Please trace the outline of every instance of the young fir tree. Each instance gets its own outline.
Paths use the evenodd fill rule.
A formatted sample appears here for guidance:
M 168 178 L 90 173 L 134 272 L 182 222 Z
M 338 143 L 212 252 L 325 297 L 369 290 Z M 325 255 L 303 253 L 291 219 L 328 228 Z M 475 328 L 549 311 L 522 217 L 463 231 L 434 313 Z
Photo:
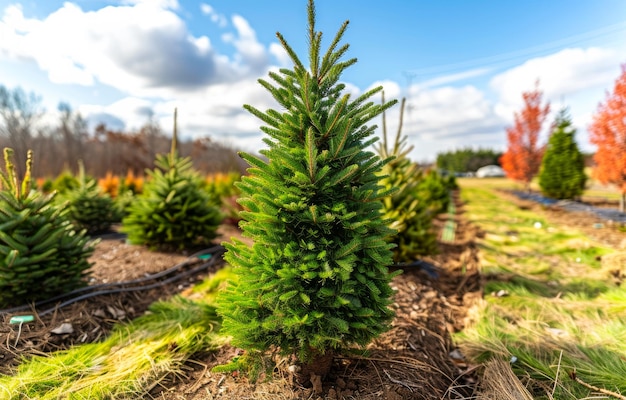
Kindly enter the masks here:
M 213 198 L 205 189 L 204 179 L 193 169 L 191 158 L 182 158 L 177 154 L 176 111 L 174 117 L 175 122 L 171 150 L 169 154 L 157 155 L 155 161 L 156 169 L 145 171 L 150 178 L 146 184 L 141 195 L 137 196 L 127 209 L 128 214 L 122 219 L 122 231 L 128 234 L 128 238 L 131 243 L 164 250 L 178 250 L 209 245 L 216 236 L 216 232 L 223 217 L 219 209 L 219 199 Z
M 81 230 L 85 229 L 88 234 L 96 234 L 104 232 L 110 229 L 112 223 L 116 221 L 118 212 L 115 208 L 113 200 L 110 196 L 101 189 L 97 182 L 93 177 L 87 176 L 82 159 L 79 163 L 78 187 L 69 190 L 58 198 L 61 204 L 66 203 L 68 210 L 68 216 L 77 229 Z
M 584 189 L 586 181 L 586 176 L 584 172 L 584 158 L 577 145 L 574 138 L 576 132 L 572 125 L 570 117 L 567 113 L 567 109 L 562 109 L 555 120 L 553 132 L 549 140 L 545 154 L 542 163 L 539 175 L 539 183 L 542 193 L 549 197 L 557 199 L 572 199 L 581 195 Z
M 246 211 L 241 212 L 243 233 L 255 243 L 251 246 L 237 240 L 226 244 L 226 260 L 233 266 L 238 278 L 219 299 L 219 311 L 224 318 L 223 330 L 232 337 L 233 344 L 246 350 L 252 359 L 271 349 L 296 356 L 304 369 L 311 368 L 321 371 L 330 366 L 333 350 L 356 345 L 365 345 L 387 329 L 392 317 L 389 266 L 392 262 L 392 245 L 385 240 L 393 232 L 382 218 L 380 199 L 386 195 L 379 184 L 379 171 L 386 162 L 366 149 L 377 140 L 371 137 L 376 127 L 365 124 L 396 102 L 379 105 L 367 100 L 383 88 L 373 89 L 353 100 L 339 81 L 341 73 L 357 59 L 341 60 L 349 45 L 338 46 L 349 22 L 343 24 L 325 54 L 321 55 L 321 32 L 316 32 L 314 2 L 310 0 L 308 6 L 310 64 L 308 70 L 279 32 L 277 36 L 295 66 L 268 74 L 274 83 L 258 80 L 274 97 L 282 107 L 282 112 L 271 109 L 263 112 L 249 105 L 243 106 L 267 125 L 261 128 L 268 136 L 264 140 L 269 148 L 261 151 L 268 161 L 244 153 L 240 154 L 252 167 L 238 185 L 242 195 L 239 201 Z
M 422 194 L 420 188 L 420 184 L 424 177 L 423 173 L 419 166 L 407 157 L 414 146 L 407 146 L 407 136 L 401 135 L 405 99 L 402 99 L 398 130 L 394 141 L 391 147 L 388 141 L 385 113 L 383 113 L 383 142 L 376 145 L 376 150 L 381 158 L 395 157 L 383 167 L 381 185 L 389 189 L 398 188 L 396 192 L 382 199 L 384 218 L 390 222 L 390 227 L 398 232 L 390 240 L 397 246 L 393 249 L 395 262 L 407 262 L 414 261 L 418 256 L 436 253 L 437 247 L 436 236 L 432 228 L 432 221 L 435 214 Z M 385 101 L 383 92 L 383 103 Z
M 53 203 L 56 192 L 45 194 L 31 189 L 32 151 L 28 152 L 24 177 L 21 182 L 16 174 L 12 149 L 4 148 L 5 171 L 0 170 L 0 308 L 21 305 L 27 302 L 41 300 L 65 293 L 86 285 L 90 264 L 88 259 L 94 250 L 94 243 L 90 242 L 84 231 L 76 231 L 68 216 L 66 206 Z

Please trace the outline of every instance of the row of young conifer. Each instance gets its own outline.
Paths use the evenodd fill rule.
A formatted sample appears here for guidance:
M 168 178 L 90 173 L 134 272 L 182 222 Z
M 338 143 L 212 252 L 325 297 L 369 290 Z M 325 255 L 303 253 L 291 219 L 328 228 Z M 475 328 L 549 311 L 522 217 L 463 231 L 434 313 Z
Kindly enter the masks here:
M 4 294 L 0 300 L 0 307 L 43 299 L 84 284 L 88 267 L 86 260 L 93 250 L 93 244 L 87 243 L 88 237 L 108 232 L 113 224 L 120 223 L 132 243 L 163 250 L 176 250 L 207 245 L 214 239 L 217 226 L 227 218 L 230 222 L 239 220 L 238 212 L 241 208 L 235 201 L 238 191 L 234 184 L 240 177 L 238 173 L 216 174 L 203 178 L 192 166 L 189 158 L 179 157 L 176 152 L 157 156 L 154 170 L 147 170 L 147 180 L 129 173 L 123 178 L 111 176 L 98 180 L 86 174 L 81 163 L 76 176 L 67 171 L 53 180 L 33 180 L 29 166 L 23 180 L 20 184 L 12 162 L 12 150 L 6 149 L 5 154 L 5 166 L 0 203 L 12 205 L 13 209 L 4 206 L 0 251 L 0 285 Z M 394 263 L 413 262 L 417 257 L 437 253 L 437 239 L 432 223 L 434 217 L 447 209 L 450 190 L 455 189 L 454 178 L 441 177 L 435 170 L 424 171 L 407 157 L 406 137 L 400 137 L 400 128 L 394 142 L 387 149 L 387 132 L 384 126 L 384 141 L 376 149 L 381 158 L 395 158 L 383 167 L 380 183 L 386 190 L 398 190 L 382 199 L 383 217 L 396 232 L 389 240 L 394 243 L 393 257 Z M 63 279 L 63 286 L 50 284 L 50 277 L 58 275 L 55 268 L 49 269 L 50 263 L 64 269 L 62 249 L 54 250 L 52 246 L 29 246 L 31 239 L 18 244 L 19 239 L 49 234 L 50 224 L 57 230 L 80 239 L 77 243 L 84 245 L 82 261 L 73 263 L 78 269 L 73 280 Z M 51 209 L 56 209 L 54 218 L 43 218 L 39 224 L 30 222 Z M 22 215 L 28 210 L 29 219 L 15 218 L 16 214 Z M 46 287 L 45 291 L 27 289 Z M 24 224 L 8 223 L 21 220 Z

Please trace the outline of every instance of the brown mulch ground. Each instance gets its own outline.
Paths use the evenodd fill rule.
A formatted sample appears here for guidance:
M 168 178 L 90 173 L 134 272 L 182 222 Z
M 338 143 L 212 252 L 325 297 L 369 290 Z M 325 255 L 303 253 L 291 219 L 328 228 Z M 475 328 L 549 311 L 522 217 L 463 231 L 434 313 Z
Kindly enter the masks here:
M 408 269 L 394 280 L 396 317 L 390 330 L 369 346 L 367 352 L 359 356 L 336 357 L 329 375 L 322 381 L 313 380 L 313 387 L 302 387 L 294 384 L 283 366 L 277 369 L 273 381 L 253 384 L 237 374 L 217 374 L 209 372 L 212 366 L 225 363 L 239 352 L 227 346 L 217 352 L 195 355 L 184 367 L 182 372 L 168 377 L 146 394 L 146 398 L 173 399 L 452 399 L 469 398 L 475 394 L 477 383 L 477 369 L 466 363 L 454 347 L 450 334 L 462 329 L 471 317 L 473 307 L 482 296 L 476 240 L 482 233 L 464 219 L 462 203 L 455 197 L 457 205 L 455 241 L 451 243 L 439 242 L 440 254 L 424 260 L 437 267 L 439 276 L 434 278 L 418 268 Z M 208 269 L 150 291 L 117 293 L 93 298 L 41 315 L 42 309 L 0 315 L 0 373 L 8 373 L 19 361 L 21 355 L 42 354 L 74 345 L 98 340 L 105 337 L 115 323 L 130 320 L 142 314 L 151 303 L 178 293 L 202 279 L 222 264 L 217 262 Z M 92 257 L 92 285 L 135 279 L 159 272 L 189 260 L 188 255 L 151 252 L 142 247 L 129 245 L 120 239 L 102 239 Z M 503 197 L 521 207 L 542 213 L 552 223 L 575 227 L 597 240 L 617 248 L 626 248 L 625 234 L 605 222 L 602 229 L 597 229 L 597 218 L 589 214 L 577 213 L 573 218 L 571 213 L 521 200 L 502 192 Z M 23 325 L 20 330 L 8 321 L 13 314 L 35 314 L 35 321 Z M 239 234 L 235 227 L 223 226 L 220 241 Z M 72 333 L 56 334 L 51 331 L 65 323 L 72 325 Z M 179 269 L 182 274 L 201 263 L 195 259 Z M 439 231 L 448 218 L 443 214 L 437 221 Z
M 90 258 L 91 264 L 89 286 L 93 286 L 142 279 L 169 269 L 174 269 L 171 273 L 160 280 L 184 276 L 169 283 L 162 284 L 157 280 L 151 280 L 131 285 L 126 285 L 125 288 L 143 285 L 155 285 L 154 289 L 134 291 L 127 290 L 88 298 L 59 308 L 66 299 L 39 307 L 6 313 L 0 313 L 0 373 L 9 373 L 13 367 L 19 363 L 21 356 L 44 354 L 52 351 L 66 349 L 75 344 L 94 342 L 106 336 L 117 322 L 129 321 L 143 314 L 151 304 L 158 300 L 166 299 L 182 291 L 203 279 L 222 265 L 220 261 L 204 269 L 200 268 L 204 263 L 190 254 L 169 253 L 150 251 L 146 247 L 130 245 L 122 238 L 112 238 L 105 236 L 96 244 L 94 253 Z M 16 324 L 10 324 L 11 317 L 18 315 L 34 315 L 34 322 L 23 324 L 21 328 Z M 217 231 L 220 235 L 215 242 L 231 237 L 238 230 L 232 226 L 224 225 Z M 58 334 L 53 331 L 71 326 L 71 332 Z M 193 269 L 202 269 L 197 273 L 189 274 Z M 98 290 L 110 290 L 105 287 Z

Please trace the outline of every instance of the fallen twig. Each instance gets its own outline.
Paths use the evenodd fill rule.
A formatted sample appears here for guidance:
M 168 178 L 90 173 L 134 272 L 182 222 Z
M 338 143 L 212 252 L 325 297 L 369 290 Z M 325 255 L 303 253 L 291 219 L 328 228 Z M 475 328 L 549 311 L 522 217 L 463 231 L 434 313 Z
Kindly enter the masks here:
M 568 374 L 572 380 L 581 385 L 591 390 L 596 391 L 603 394 L 614 397 L 621 400 L 626 400 L 626 396 L 622 395 L 621 394 L 597 387 L 587 383 L 578 378 L 575 370 Z
M 404 382 L 398 379 L 393 378 L 384 368 L 383 371 L 390 381 L 405 387 L 411 392 L 413 392 L 413 388 L 417 388 L 422 386 L 417 384 Z

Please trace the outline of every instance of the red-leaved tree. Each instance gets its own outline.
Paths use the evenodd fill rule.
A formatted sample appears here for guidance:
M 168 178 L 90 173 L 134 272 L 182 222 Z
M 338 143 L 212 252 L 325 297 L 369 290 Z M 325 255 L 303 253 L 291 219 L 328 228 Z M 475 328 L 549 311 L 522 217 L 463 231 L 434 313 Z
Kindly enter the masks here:
M 616 80 L 613 93 L 607 93 L 606 101 L 600 104 L 589 128 L 590 142 L 597 146 L 597 150 L 594 156 L 594 160 L 597 165 L 594 171 L 594 177 L 604 184 L 610 183 L 616 185 L 621 192 L 620 211 L 624 213 L 626 194 L 626 63 L 622 67 L 622 75 Z
M 542 105 L 542 93 L 539 89 L 537 83 L 534 91 L 523 92 L 524 108 L 514 114 L 514 126 L 506 128 L 507 138 L 507 149 L 500 159 L 500 163 L 508 178 L 523 182 L 528 191 L 532 178 L 538 173 L 546 145 L 539 145 L 538 140 L 544 122 L 550 110 L 549 103 Z

